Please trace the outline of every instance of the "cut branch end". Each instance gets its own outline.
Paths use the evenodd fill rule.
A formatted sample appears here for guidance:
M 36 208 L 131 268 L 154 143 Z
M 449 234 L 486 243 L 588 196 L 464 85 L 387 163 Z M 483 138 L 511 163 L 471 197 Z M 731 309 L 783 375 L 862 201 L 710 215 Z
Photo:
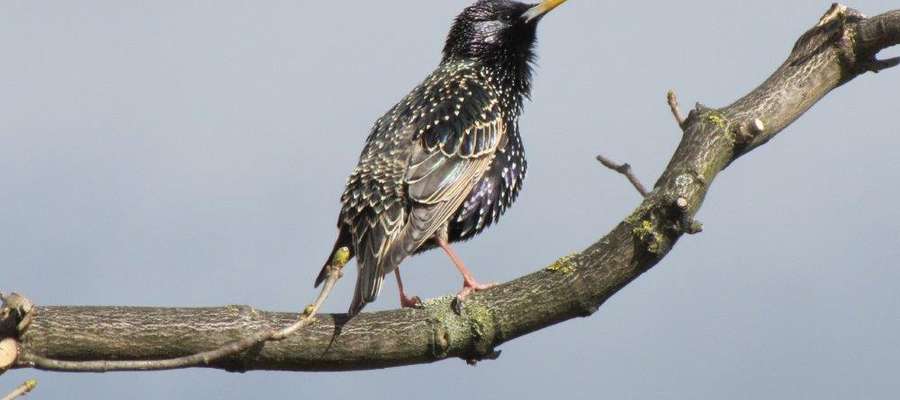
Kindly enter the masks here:
M 0 374 L 12 367 L 15 363 L 18 357 L 18 344 L 16 340 L 11 338 L 5 338 L 0 341 Z

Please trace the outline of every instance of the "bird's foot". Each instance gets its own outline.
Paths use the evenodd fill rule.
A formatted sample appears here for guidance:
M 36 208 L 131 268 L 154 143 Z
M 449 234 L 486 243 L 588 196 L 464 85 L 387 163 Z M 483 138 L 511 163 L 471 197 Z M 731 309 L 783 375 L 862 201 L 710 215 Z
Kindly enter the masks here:
M 477 283 L 479 282 L 472 280 L 465 280 L 463 288 L 457 295 L 452 305 L 454 310 L 457 314 L 461 314 L 463 302 L 472 294 L 481 291 L 489 289 L 498 285 L 494 283 L 486 284 Z
M 400 303 L 402 308 L 422 308 L 423 304 L 422 300 L 417 296 L 408 297 L 402 294 L 400 298 Z
M 494 283 L 486 284 L 481 284 L 474 281 L 465 283 L 463 288 L 456 296 L 458 300 L 462 301 L 466 299 L 470 295 L 474 293 L 492 288 L 498 285 Z

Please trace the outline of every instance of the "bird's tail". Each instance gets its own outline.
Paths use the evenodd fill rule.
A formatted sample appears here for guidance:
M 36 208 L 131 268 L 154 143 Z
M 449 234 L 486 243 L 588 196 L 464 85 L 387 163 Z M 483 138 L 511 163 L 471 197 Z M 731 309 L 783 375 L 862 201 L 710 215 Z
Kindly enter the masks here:
M 367 278 L 358 278 L 357 287 L 354 293 L 354 295 L 348 310 L 348 315 L 352 317 L 360 313 L 367 304 L 374 301 L 380 291 L 383 281 L 384 275 L 379 274 L 375 279 L 374 282 L 368 283 L 362 283 L 361 281 Z M 373 295 L 366 295 L 361 288 L 361 285 L 366 285 L 369 284 L 376 287 L 375 291 Z
M 349 252 L 349 257 L 346 258 L 345 262 L 353 258 L 354 254 L 354 249 L 351 232 L 349 228 L 343 225 L 339 227 L 339 233 L 332 250 L 329 254 L 318 276 L 315 281 L 314 287 L 318 288 L 323 283 L 327 277 L 328 272 L 328 268 L 334 261 L 339 252 L 346 248 Z
M 361 238 L 360 252 L 356 254 L 359 268 L 355 293 L 348 312 L 350 316 L 358 314 L 365 305 L 375 300 L 381 290 L 385 276 L 391 273 L 408 257 L 415 252 L 419 245 L 415 240 L 416 238 L 403 230 L 390 242 L 386 244 L 378 238 L 383 235 L 380 225 L 378 229 L 370 230 Z
M 356 285 L 353 298 L 348 311 L 348 315 L 353 316 L 357 314 L 369 303 L 374 301 L 380 292 L 383 284 L 385 272 L 385 262 L 382 251 L 373 249 L 382 249 L 382 245 L 374 245 L 370 242 L 384 243 L 378 239 L 380 231 L 376 230 L 367 232 L 360 240 L 360 252 L 357 256 L 358 272 Z

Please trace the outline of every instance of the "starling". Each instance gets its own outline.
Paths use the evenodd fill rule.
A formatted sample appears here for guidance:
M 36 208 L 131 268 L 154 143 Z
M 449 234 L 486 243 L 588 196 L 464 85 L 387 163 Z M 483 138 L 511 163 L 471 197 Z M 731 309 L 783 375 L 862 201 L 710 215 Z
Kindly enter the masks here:
M 457 16 L 446 40 L 442 59 L 436 70 L 376 122 L 367 139 L 358 164 L 348 179 L 338 220 L 338 237 L 326 264 L 316 281 L 316 287 L 325 279 L 327 266 L 335 253 L 344 247 L 357 257 L 358 273 L 355 294 L 349 309 L 349 315 L 355 315 L 379 294 L 386 273 L 396 272 L 402 307 L 412 307 L 419 303 L 418 298 L 408 298 L 404 292 L 398 266 L 408 256 L 437 247 L 444 249 L 464 278 L 464 287 L 457 297 L 462 301 L 468 294 L 493 286 L 478 283 L 449 245 L 453 242 L 468 240 L 496 222 L 517 197 L 527 169 L 518 124 L 525 97 L 529 99 L 537 24 L 541 18 L 567 0 L 544 0 L 536 5 L 507 0 L 480 0 Z

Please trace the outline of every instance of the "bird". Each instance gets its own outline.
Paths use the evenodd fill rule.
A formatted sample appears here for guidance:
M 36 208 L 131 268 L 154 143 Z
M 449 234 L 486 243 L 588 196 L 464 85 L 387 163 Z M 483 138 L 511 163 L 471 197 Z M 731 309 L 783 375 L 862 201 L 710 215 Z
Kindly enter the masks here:
M 425 80 L 375 122 L 367 138 L 358 163 L 349 177 L 341 199 L 337 240 L 314 284 L 317 288 L 327 277 L 329 266 L 339 253 L 357 259 L 358 272 L 355 290 L 347 315 L 354 316 L 377 297 L 387 274 L 395 272 L 402 307 L 420 307 L 421 299 L 407 296 L 400 277 L 399 266 L 407 257 L 438 247 L 444 250 L 463 277 L 463 288 L 456 296 L 460 302 L 474 292 L 488 289 L 495 285 L 479 283 L 452 248 L 449 243 L 468 240 L 498 221 L 520 192 L 527 167 L 518 121 L 526 99 L 530 100 L 537 27 L 542 18 L 567 0 L 544 0 L 534 5 L 510 0 L 479 0 L 456 16 L 447 36 L 439 65 Z

